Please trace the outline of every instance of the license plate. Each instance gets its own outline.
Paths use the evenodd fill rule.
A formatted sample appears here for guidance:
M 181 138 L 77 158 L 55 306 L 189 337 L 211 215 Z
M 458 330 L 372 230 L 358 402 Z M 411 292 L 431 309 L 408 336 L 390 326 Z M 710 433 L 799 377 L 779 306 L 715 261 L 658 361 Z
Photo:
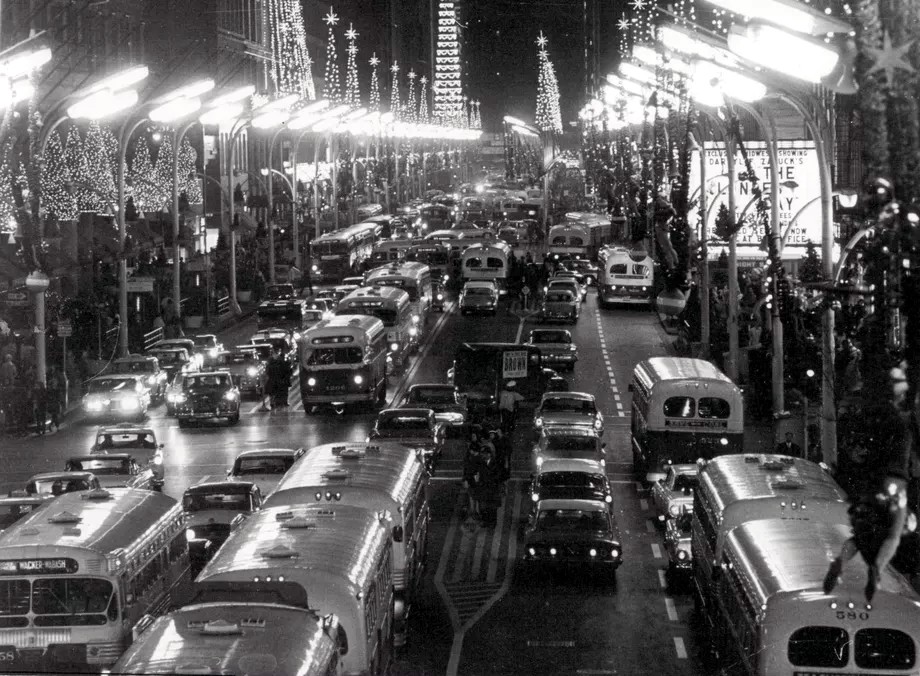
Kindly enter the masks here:
M 5 663 L 10 663 L 16 661 L 17 656 L 15 648 L 9 647 L 0 647 L 0 664 Z

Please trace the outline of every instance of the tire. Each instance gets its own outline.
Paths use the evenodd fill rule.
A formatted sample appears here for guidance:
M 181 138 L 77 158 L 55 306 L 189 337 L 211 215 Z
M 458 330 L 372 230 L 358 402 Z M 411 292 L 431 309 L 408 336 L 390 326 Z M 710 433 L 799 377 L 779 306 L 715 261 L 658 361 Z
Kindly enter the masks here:
M 235 425 L 239 422 L 240 418 L 240 415 L 238 411 L 236 414 L 228 418 L 228 423 L 231 425 Z

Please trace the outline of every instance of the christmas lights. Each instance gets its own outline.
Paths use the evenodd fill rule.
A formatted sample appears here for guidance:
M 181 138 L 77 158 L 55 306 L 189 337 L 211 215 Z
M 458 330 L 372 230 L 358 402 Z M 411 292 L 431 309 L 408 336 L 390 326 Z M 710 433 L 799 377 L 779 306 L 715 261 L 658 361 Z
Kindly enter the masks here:
M 272 63 L 271 75 L 278 93 L 296 93 L 300 98 L 315 99 L 315 90 L 312 74 L 312 61 L 309 55 L 306 40 L 306 34 L 301 4 L 298 0 L 269 0 L 268 19 L 271 35 Z
M 393 115 L 395 120 L 399 120 L 401 116 L 400 92 L 398 75 L 399 71 L 399 66 L 395 60 L 390 69 L 392 74 L 390 93 L 390 111 Z
M 75 220 L 78 214 L 76 200 L 68 188 L 71 179 L 64 155 L 64 148 L 59 134 L 55 130 L 49 138 L 43 156 L 41 184 L 42 188 L 42 194 L 41 201 L 44 208 L 50 215 L 59 220 Z M 2 224 L 2 213 L 0 213 L 0 224 Z
M 146 137 L 140 137 L 136 143 L 134 153 L 127 176 L 127 181 L 131 188 L 131 195 L 134 201 L 135 208 L 141 211 L 152 209 L 156 198 L 156 174 L 154 165 L 151 158 Z
M 546 49 L 548 41 L 541 31 L 536 42 L 539 47 L 538 56 L 538 79 L 535 124 L 541 130 L 556 133 L 562 133 L 562 127 L 558 83 L 553 66 L 548 56 Z
M 115 201 L 115 182 L 110 159 L 111 151 L 106 144 L 106 139 L 97 121 L 91 121 L 83 143 L 83 149 L 84 162 L 80 165 L 83 173 L 78 175 L 74 178 L 86 187 L 85 206 L 87 211 L 106 211 Z
M 173 171 L 172 166 L 173 150 L 171 133 L 163 133 L 156 159 L 153 203 L 148 207 L 156 211 L 162 211 L 168 208 L 172 203 L 172 183 Z
M 370 88 L 370 97 L 369 101 L 370 105 L 370 110 L 377 113 L 380 109 L 380 91 L 378 71 L 379 60 L 374 53 L 369 61 L 372 69 Z
M 407 97 L 407 111 L 405 117 L 406 121 L 410 123 L 414 123 L 418 122 L 418 102 L 416 96 L 416 87 L 415 83 L 417 76 L 414 70 L 410 70 L 407 76 L 409 81 Z
M 180 147 L 178 162 L 179 188 L 180 192 L 185 192 L 189 203 L 192 204 L 200 204 L 203 199 L 201 186 L 201 182 L 197 175 L 197 153 L 189 139 L 185 136 Z
M 70 128 L 65 145 L 64 157 L 73 186 L 72 191 L 77 203 L 78 210 L 82 212 L 95 211 L 95 204 L 91 203 L 92 193 L 87 187 L 89 184 L 87 180 L 90 173 L 87 163 L 87 159 L 83 151 L 83 140 L 77 127 L 74 123 Z
M 428 80 L 426 76 L 422 76 L 420 79 L 420 84 L 418 116 L 418 121 L 422 124 L 429 124 L 431 120 L 430 119 L 427 84 Z
M 358 108 L 361 102 L 360 98 L 358 74 L 356 58 L 358 49 L 356 44 L 356 40 L 359 34 L 350 23 L 350 28 L 346 33 L 346 37 L 348 42 L 347 51 L 348 55 L 347 59 L 346 76 L 345 103 L 354 108 Z
M 343 103 L 343 95 L 341 86 L 334 28 L 339 18 L 330 7 L 329 13 L 323 19 L 328 25 L 328 32 L 324 81 L 323 98 L 334 104 Z
M 444 118 L 449 122 L 457 123 L 462 110 L 462 94 L 463 88 L 458 25 L 458 3 L 446 0 L 439 0 L 437 4 L 437 27 L 434 78 L 432 85 L 434 98 L 433 109 L 436 118 Z

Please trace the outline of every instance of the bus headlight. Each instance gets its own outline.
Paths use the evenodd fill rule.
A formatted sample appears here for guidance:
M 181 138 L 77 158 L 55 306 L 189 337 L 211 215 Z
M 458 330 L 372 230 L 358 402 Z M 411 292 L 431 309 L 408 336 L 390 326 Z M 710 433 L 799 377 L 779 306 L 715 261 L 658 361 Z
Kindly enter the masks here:
M 192 529 L 186 529 L 185 533 L 187 541 L 191 541 L 194 540 L 196 535 L 194 530 Z
M 416 337 L 418 334 L 418 330 L 415 326 L 409 328 L 409 335 L 412 337 Z
M 620 554 L 620 553 L 619 549 L 615 548 L 615 547 L 611 549 L 610 556 L 615 559 L 619 558 Z
M 420 319 L 420 317 L 418 314 L 414 314 L 412 317 L 412 322 L 415 323 L 419 323 Z
M 316 379 L 313 377 L 311 377 L 307 379 L 307 385 L 310 387 L 315 387 L 316 385 Z
M 551 556 L 555 556 L 557 553 L 557 549 L 554 547 L 550 547 L 549 552 Z
M 594 547 L 589 550 L 589 554 L 592 558 L 597 556 L 597 551 Z
M 669 514 L 669 515 L 673 517 L 677 517 L 679 515 L 680 511 L 680 506 L 676 504 L 671 504 L 668 510 Z
M 363 376 L 359 374 L 356 374 L 353 379 L 355 384 L 360 385 L 364 382 Z
M 540 428 L 543 426 L 543 418 L 541 417 L 537 417 L 534 422 L 535 426 L 535 427 Z
M 543 464 L 544 460 L 542 456 L 538 455 L 536 458 L 536 464 L 539 469 Z
M 531 498 L 533 502 L 538 502 L 539 500 L 539 494 L 535 492 L 534 491 L 531 495 Z
M 442 301 L 444 300 L 444 298 L 443 294 L 439 293 L 437 296 L 437 300 Z
M 313 272 L 317 272 L 319 271 L 319 267 L 317 265 L 313 265 L 311 269 L 312 269 Z
M 399 349 L 399 344 L 395 342 L 394 342 L 390 344 L 390 350 L 393 352 L 397 352 Z
M 720 445 L 722 445 L 724 446 L 728 445 L 728 439 L 725 437 L 721 437 L 719 440 Z

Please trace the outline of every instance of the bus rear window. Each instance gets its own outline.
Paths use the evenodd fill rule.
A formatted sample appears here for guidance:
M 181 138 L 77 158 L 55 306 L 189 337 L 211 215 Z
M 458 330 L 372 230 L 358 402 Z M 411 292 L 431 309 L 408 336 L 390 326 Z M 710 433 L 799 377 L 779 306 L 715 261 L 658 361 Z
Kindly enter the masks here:
M 896 629 L 872 628 L 859 630 L 855 633 L 855 656 L 856 666 L 862 669 L 911 669 L 915 663 L 915 651 L 913 641 L 909 635 Z
M 723 399 L 716 397 L 701 397 L 698 401 L 698 418 L 705 418 L 728 419 L 730 416 L 731 408 L 729 403 Z
M 627 264 L 623 263 L 618 263 L 612 265 L 609 270 L 610 274 L 617 275 L 623 275 L 628 274 L 628 269 Z
M 789 639 L 788 650 L 789 661 L 795 666 L 832 668 L 839 669 L 847 666 L 849 659 L 849 638 L 847 632 L 843 629 L 835 627 L 817 626 L 809 626 L 795 631 Z
M 487 259 L 487 267 L 494 268 L 499 268 L 504 267 L 504 263 L 501 258 L 489 257 Z
M 695 414 L 695 400 L 691 397 L 671 397 L 664 401 L 663 409 L 665 417 L 674 418 L 692 418 Z

